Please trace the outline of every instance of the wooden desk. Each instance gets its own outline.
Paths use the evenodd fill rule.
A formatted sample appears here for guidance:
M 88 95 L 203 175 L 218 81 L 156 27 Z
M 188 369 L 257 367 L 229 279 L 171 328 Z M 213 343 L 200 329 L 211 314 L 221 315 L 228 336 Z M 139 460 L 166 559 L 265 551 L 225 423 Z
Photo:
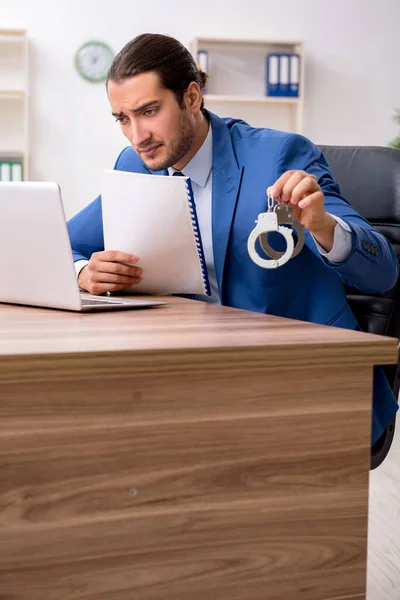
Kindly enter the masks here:
M 118 313 L 82 314 L 0 305 L 0 600 L 365 600 L 367 521 L 372 365 L 397 361 L 396 340 L 209 305 L 176 298 L 167 307 Z

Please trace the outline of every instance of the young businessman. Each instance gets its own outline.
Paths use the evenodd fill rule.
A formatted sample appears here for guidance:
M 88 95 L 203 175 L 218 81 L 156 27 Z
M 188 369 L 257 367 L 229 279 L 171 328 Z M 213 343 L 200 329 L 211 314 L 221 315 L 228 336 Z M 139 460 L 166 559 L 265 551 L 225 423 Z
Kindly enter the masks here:
M 302 136 L 268 129 L 256 129 L 239 120 L 219 117 L 205 110 L 201 91 L 207 76 L 198 70 L 189 52 L 176 39 L 156 34 L 144 34 L 129 42 L 116 57 L 108 73 L 107 92 L 113 114 L 130 144 L 118 157 L 114 168 L 119 170 L 166 175 L 180 172 L 191 178 L 212 292 L 211 296 L 197 298 L 244 309 L 352 329 L 359 327 L 345 298 L 344 282 L 366 292 L 379 293 L 392 287 L 398 276 L 397 259 L 388 241 L 364 219 L 344 200 L 323 156 L 316 146 Z M 104 251 L 101 208 L 99 197 L 69 221 L 68 226 L 80 288 L 95 294 L 118 291 L 140 282 L 147 274 L 140 269 L 140 257 L 131 256 L 118 250 Z M 262 269 L 253 263 L 247 253 L 247 240 L 258 214 L 267 210 L 266 190 L 294 206 L 295 216 L 305 227 L 305 246 L 297 256 L 278 269 Z M 372 442 L 377 440 L 397 410 L 397 404 L 381 369 L 375 369 Z M 270 242 L 277 250 L 282 241 L 280 234 L 271 234 Z

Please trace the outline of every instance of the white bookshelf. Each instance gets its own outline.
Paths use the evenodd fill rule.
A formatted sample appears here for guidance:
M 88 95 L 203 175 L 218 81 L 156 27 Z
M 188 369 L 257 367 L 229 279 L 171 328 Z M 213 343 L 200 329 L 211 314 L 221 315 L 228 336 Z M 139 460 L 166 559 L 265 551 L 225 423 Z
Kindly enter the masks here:
M 29 176 L 29 149 L 28 106 L 29 91 L 28 84 L 29 80 L 28 75 L 28 42 L 25 30 L 5 29 L 0 29 L 0 156 L 0 161 L 21 162 L 25 181 Z
M 204 96 L 206 108 L 222 117 L 231 117 L 243 119 L 253 126 L 274 128 L 292 132 L 302 133 L 303 125 L 304 83 L 304 44 L 298 41 L 282 41 L 197 37 L 192 42 L 189 49 L 198 64 L 198 50 L 206 50 L 208 54 L 208 74 L 207 91 Z M 267 55 L 272 52 L 297 53 L 300 57 L 299 92 L 298 97 L 267 96 L 266 81 L 266 63 Z

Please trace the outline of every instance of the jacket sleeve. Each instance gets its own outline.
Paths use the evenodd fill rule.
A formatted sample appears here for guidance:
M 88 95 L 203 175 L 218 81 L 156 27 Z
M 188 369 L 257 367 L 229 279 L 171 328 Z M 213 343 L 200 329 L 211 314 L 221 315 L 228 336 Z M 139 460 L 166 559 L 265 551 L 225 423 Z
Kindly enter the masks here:
M 334 269 L 343 279 L 347 284 L 366 293 L 382 293 L 393 287 L 397 279 L 399 267 L 396 255 L 389 241 L 365 219 L 359 215 L 341 195 L 338 182 L 334 179 L 329 166 L 320 150 L 309 140 L 301 135 L 291 134 L 284 138 L 278 153 L 276 169 L 276 180 L 287 170 L 303 170 L 316 176 L 325 197 L 325 207 L 326 211 L 344 220 L 351 227 L 352 239 L 352 246 L 350 254 L 345 261 L 338 263 L 330 262 L 321 255 L 311 235 L 306 236 L 307 246 L 330 268 Z
M 72 251 L 74 262 L 81 260 L 89 260 L 93 253 L 99 251 L 104 250 L 103 227 L 102 220 L 101 197 L 99 195 L 97 198 L 68 221 L 67 225 Z
M 95 200 L 85 207 L 67 222 L 67 226 L 71 245 L 74 262 L 81 260 L 89 260 L 93 253 L 104 250 L 103 224 L 102 217 L 101 196 L 98 196 Z M 119 155 L 113 168 L 118 169 L 119 161 L 127 149 L 126 147 Z

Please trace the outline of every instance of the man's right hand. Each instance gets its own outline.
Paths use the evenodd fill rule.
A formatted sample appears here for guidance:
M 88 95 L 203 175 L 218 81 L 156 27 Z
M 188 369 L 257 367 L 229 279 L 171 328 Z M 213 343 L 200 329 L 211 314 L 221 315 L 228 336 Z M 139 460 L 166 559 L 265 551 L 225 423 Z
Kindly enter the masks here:
M 88 264 L 80 272 L 78 278 L 78 284 L 80 288 L 92 294 L 97 295 L 103 294 L 107 292 L 113 292 L 125 289 L 141 282 L 142 269 L 133 265 L 139 261 L 137 257 L 124 252 L 107 250 L 99 252 L 93 253 Z M 131 266 L 120 263 L 129 263 Z

